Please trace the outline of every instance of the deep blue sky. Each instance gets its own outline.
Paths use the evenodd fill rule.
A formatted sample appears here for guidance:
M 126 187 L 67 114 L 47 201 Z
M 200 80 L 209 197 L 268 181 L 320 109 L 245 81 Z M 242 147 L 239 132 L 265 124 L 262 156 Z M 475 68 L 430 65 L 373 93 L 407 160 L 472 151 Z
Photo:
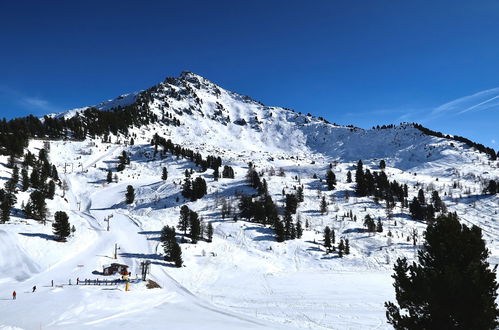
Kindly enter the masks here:
M 143 89 L 187 69 L 199 74 L 226 88 L 252 97 L 266 104 L 286 107 L 323 116 L 333 122 L 368 127 L 378 124 L 417 121 L 435 130 L 462 135 L 499 149 L 499 96 L 499 49 L 499 1 L 227 1 L 61 1 L 2 1 L 0 5 L 0 116 L 10 118 L 31 113 L 38 115 L 97 103 L 124 93 Z

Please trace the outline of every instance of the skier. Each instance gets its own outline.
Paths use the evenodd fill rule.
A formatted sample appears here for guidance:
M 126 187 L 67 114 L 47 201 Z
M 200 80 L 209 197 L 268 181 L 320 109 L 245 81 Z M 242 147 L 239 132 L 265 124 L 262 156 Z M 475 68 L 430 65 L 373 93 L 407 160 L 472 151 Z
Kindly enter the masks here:
M 17 296 L 16 291 L 13 291 L 12 296 L 13 296 L 13 300 L 16 300 L 16 294 Z
M 36 290 L 36 286 L 33 286 L 32 290 L 33 294 Z

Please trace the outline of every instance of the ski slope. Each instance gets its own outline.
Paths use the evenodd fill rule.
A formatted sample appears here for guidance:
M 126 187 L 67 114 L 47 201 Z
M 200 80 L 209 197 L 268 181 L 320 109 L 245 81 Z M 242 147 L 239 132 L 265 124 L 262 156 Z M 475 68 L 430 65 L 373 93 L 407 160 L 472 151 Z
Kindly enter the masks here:
M 150 329 L 246 329 L 250 328 L 349 329 L 388 329 L 383 302 L 394 299 L 391 275 L 393 262 L 400 256 L 414 260 L 426 225 L 411 219 L 407 209 L 395 208 L 392 219 L 388 219 L 383 203 L 377 204 L 371 198 L 354 196 L 355 183 L 346 183 L 346 174 L 360 158 L 366 168 L 377 171 L 380 159 L 386 160 L 388 179 L 408 184 L 410 198 L 422 187 L 428 195 L 432 189 L 437 190 L 450 211 L 457 211 L 463 222 L 480 226 L 491 252 L 491 265 L 499 263 L 497 212 L 499 197 L 482 194 L 485 181 L 499 177 L 498 163 L 460 143 L 425 135 L 411 125 L 405 124 L 392 128 L 367 130 L 330 124 L 318 118 L 275 107 L 267 107 L 253 100 L 225 90 L 197 75 L 186 73 L 175 81 L 166 81 L 158 85 L 149 107 L 160 116 L 169 111 L 179 117 L 180 127 L 157 123 L 144 127 L 132 127 L 129 136 L 111 136 L 112 143 L 103 143 L 99 138 L 82 141 L 51 141 L 49 156 L 69 188 L 65 193 L 58 187 L 55 199 L 48 202 L 49 212 L 66 211 L 77 232 L 64 243 L 53 241 L 51 225 L 23 218 L 21 213 L 13 214 L 11 222 L 0 225 L 0 329 L 71 329 L 139 327 Z M 237 193 L 254 193 L 244 180 L 250 160 L 266 180 L 273 200 L 281 208 L 285 202 L 282 192 L 293 193 L 298 185 L 303 184 L 305 199 L 296 212 L 303 223 L 310 223 L 301 239 L 277 243 L 272 229 L 258 224 L 220 216 L 223 201 L 237 208 Z M 177 226 L 180 207 L 185 204 L 200 214 L 205 223 L 211 222 L 214 228 L 213 242 L 181 243 L 184 267 L 176 268 L 164 260 L 159 238 L 163 225 Z M 156 156 L 150 142 L 155 132 L 205 156 L 215 154 L 235 170 L 235 178 L 214 180 L 212 169 L 202 173 L 192 162 L 169 154 L 163 159 Z M 106 286 L 74 285 L 77 279 L 105 279 L 94 273 L 113 261 L 115 243 L 119 246 L 117 261 L 129 265 L 134 278 L 140 271 L 140 262 L 151 261 L 150 278 L 162 287 L 148 290 L 145 283 L 133 283 L 127 293 L 123 284 Z M 208 195 L 195 202 L 185 201 L 180 193 L 185 169 L 194 169 L 193 177 L 202 176 L 208 183 Z M 349 238 L 352 254 L 339 258 L 336 253 L 326 254 L 322 245 L 322 231 L 327 224 L 336 232 L 336 239 Z M 119 182 L 105 183 L 108 169 L 115 171 L 118 157 L 124 149 L 131 156 L 131 164 L 117 174 Z M 363 217 L 368 214 L 382 220 L 383 233 L 369 234 L 363 230 Z M 329 192 L 322 181 L 330 163 L 338 181 L 336 189 Z M 11 176 L 4 156 L 0 161 L 0 184 Z M 124 197 L 127 185 L 135 187 L 136 200 L 128 206 Z M 325 196 L 329 204 L 327 215 L 319 212 L 320 196 Z M 29 190 L 18 194 L 17 209 L 28 200 Z M 29 147 L 36 155 L 44 143 L 34 139 Z M 136 100 L 136 94 L 116 100 L 122 105 Z M 415 247 L 409 238 L 414 230 L 418 233 L 418 243 Z M 168 180 L 160 180 L 162 167 L 168 167 Z M 343 216 L 352 210 L 358 221 Z M 136 145 L 124 145 L 132 135 Z M 17 290 L 18 296 L 14 302 L 10 294 Z M 78 109 L 60 115 L 73 116 Z M 111 215 L 109 232 L 105 221 Z M 183 97 L 176 97 L 173 90 Z

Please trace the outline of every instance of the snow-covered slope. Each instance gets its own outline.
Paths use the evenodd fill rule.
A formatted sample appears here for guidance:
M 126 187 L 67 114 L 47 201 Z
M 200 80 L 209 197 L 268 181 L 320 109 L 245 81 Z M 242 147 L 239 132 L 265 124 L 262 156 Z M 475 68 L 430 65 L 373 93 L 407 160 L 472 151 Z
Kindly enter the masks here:
M 461 143 L 427 135 L 412 125 L 404 124 L 392 128 L 367 130 L 331 124 L 316 117 L 277 107 L 269 107 L 251 99 L 226 90 L 195 74 L 186 72 L 177 78 L 169 78 L 152 88 L 94 106 L 105 111 L 119 111 L 119 107 L 138 102 L 161 119 L 156 123 L 140 127 L 131 127 L 128 136 L 111 136 L 112 143 L 105 143 L 99 138 L 82 141 L 51 141 L 49 155 L 68 187 L 65 194 L 60 188 L 48 206 L 50 213 L 65 210 L 77 232 L 65 244 L 52 240 L 51 226 L 27 219 L 18 210 L 9 223 L 0 225 L 0 327 L 71 329 L 139 327 L 150 329 L 214 329 L 265 328 L 358 329 L 387 328 L 383 303 L 394 298 L 390 275 L 393 262 L 398 257 L 414 258 L 419 245 L 413 246 L 411 235 L 416 232 L 420 243 L 425 224 L 411 219 L 406 208 L 395 207 L 389 220 L 383 204 L 378 204 L 371 197 L 355 197 L 355 182 L 347 183 L 346 176 L 360 158 L 366 167 L 377 171 L 380 159 L 386 160 L 388 178 L 408 185 L 410 198 L 422 187 L 429 196 L 432 190 L 438 190 L 449 210 L 458 212 L 464 222 L 481 226 L 491 252 L 491 264 L 499 263 L 497 212 L 499 197 L 481 194 L 486 180 L 499 178 L 499 163 Z M 282 191 L 293 193 L 300 184 L 304 186 L 304 201 L 298 208 L 297 217 L 309 225 L 302 238 L 279 243 L 268 226 L 222 217 L 221 209 L 223 202 L 237 208 L 237 195 L 254 192 L 244 181 L 251 160 L 268 184 L 270 195 L 280 208 L 284 202 Z M 186 204 L 214 226 L 213 242 L 181 243 L 185 267 L 175 268 L 163 260 L 159 236 L 163 225 L 177 225 L 180 207 Z M 133 274 L 140 274 L 140 262 L 151 260 L 150 278 L 160 284 L 161 289 L 146 289 L 144 283 L 133 283 L 130 292 L 124 292 L 124 285 L 74 285 L 77 279 L 105 279 L 94 272 L 112 261 L 115 243 L 119 246 L 118 261 L 130 266 Z M 164 159 L 155 154 L 150 142 L 155 133 L 203 155 L 219 155 L 225 164 L 234 167 L 235 178 L 214 180 L 212 169 L 204 172 L 190 161 L 168 154 Z M 208 182 L 208 195 L 195 202 L 185 200 L 180 193 L 185 170 L 191 168 Z M 340 259 L 335 253 L 325 254 L 322 244 L 322 231 L 327 224 L 336 232 L 336 240 L 349 238 L 352 253 Z M 107 170 L 115 171 L 118 156 L 125 150 L 131 157 L 131 165 L 117 174 L 119 182 L 105 183 Z M 362 219 L 368 214 L 383 221 L 383 233 L 369 234 L 363 230 Z M 321 180 L 331 165 L 338 181 L 336 189 L 329 192 Z M 136 199 L 130 206 L 123 201 L 127 185 L 135 187 Z M 6 157 L 0 160 L 0 182 L 10 177 Z M 319 212 L 321 195 L 330 203 L 326 215 Z M 28 200 L 29 190 L 18 194 L 17 209 Z M 31 142 L 29 147 L 35 154 L 44 145 L 39 140 Z M 57 115 L 68 118 L 88 108 L 81 108 Z M 168 180 L 160 180 L 162 167 L 168 167 Z M 18 300 L 10 300 L 11 290 L 18 290 Z M 134 146 L 123 144 L 134 136 Z M 109 232 L 105 221 L 112 214 Z M 351 211 L 358 221 L 344 215 Z M 30 293 L 33 285 L 39 287 L 35 293 Z M 174 117 L 180 125 L 171 124 Z

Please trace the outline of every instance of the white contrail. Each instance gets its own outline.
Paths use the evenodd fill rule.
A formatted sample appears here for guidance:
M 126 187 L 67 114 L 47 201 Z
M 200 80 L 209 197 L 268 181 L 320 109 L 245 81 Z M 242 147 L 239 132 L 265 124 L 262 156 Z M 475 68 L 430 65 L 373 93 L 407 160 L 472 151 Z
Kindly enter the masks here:
M 473 110 L 477 111 L 482 110 L 489 108 L 494 105 L 488 104 L 489 103 L 499 98 L 499 87 L 494 88 L 482 91 L 453 100 L 437 107 L 432 110 L 431 115 L 437 115 L 446 112 L 456 112 L 457 114 L 461 114 Z M 486 103 L 489 105 L 483 107 Z M 483 99 L 488 98 L 485 100 Z
M 494 100 L 499 98 L 499 95 L 497 95 L 489 99 L 472 106 L 458 112 L 458 114 L 461 114 L 472 110 L 477 108 L 478 107 L 482 105 L 490 102 Z

